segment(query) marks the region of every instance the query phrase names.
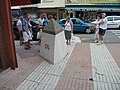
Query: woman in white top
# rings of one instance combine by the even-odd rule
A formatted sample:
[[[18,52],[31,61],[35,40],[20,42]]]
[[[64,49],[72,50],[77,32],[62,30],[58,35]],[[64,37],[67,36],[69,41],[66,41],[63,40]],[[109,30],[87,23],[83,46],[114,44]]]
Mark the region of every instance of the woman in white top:
[[[68,17],[66,18],[65,29],[65,37],[67,41],[66,42],[67,45],[70,45],[71,41],[71,34],[73,31],[73,24],[71,20],[70,22],[70,17]]]
[[[96,38],[95,42],[97,42],[98,44],[99,40],[99,23],[102,19],[102,15],[100,14],[98,14],[97,17],[96,23],[97,21],[96,28]]]
[[[44,17],[42,13],[39,19],[38,18],[39,23],[38,27],[39,25],[39,31],[37,33],[37,38],[39,42],[39,45],[41,43],[42,33],[43,27]]]
[[[96,28],[95,37],[96,38],[95,43],[98,43],[99,41],[99,23],[102,19],[102,15],[100,14],[98,14],[97,17],[96,21],[95,21],[91,23],[96,24]]]

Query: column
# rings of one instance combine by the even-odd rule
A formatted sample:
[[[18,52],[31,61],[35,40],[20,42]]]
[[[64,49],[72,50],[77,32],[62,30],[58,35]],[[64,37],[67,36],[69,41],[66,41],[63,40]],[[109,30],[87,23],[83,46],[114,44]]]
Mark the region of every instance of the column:
[[[12,68],[10,69],[15,69],[17,66],[18,68],[17,61],[15,47],[14,39],[13,35],[12,22],[11,7],[11,0],[0,0],[0,68],[6,69],[10,67]]]

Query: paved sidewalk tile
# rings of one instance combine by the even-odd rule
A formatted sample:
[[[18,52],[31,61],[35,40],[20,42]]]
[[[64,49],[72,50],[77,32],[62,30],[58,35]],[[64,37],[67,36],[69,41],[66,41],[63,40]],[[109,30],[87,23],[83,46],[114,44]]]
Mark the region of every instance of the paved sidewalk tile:
[[[85,43],[73,43],[70,45],[68,45],[68,55],[64,61],[58,64],[54,65],[52,65],[39,56],[38,50],[39,46],[40,45],[37,45],[33,44],[31,50],[27,51],[25,51],[23,46],[16,45],[18,60],[19,67],[15,70],[11,70],[10,68],[0,73],[0,90],[120,90],[120,54],[119,56],[120,50],[120,46],[118,45],[107,45],[103,44],[101,45],[97,45],[94,43],[89,43],[91,44]],[[90,81],[89,79],[93,79],[93,82],[92,80]]]
[[[68,61],[73,49],[74,49],[75,44],[73,42],[71,46],[70,44],[68,47],[68,54],[66,58],[61,63],[54,65],[51,64],[46,61],[43,61],[30,75],[22,82],[18,88],[15,89],[18,90],[55,90],[57,84],[64,69],[66,65],[67,61]]]
[[[90,43],[91,51],[92,67],[93,67],[92,70],[93,74],[94,86],[94,90],[120,90],[120,69],[112,56],[109,51],[104,44],[101,45],[91,44]]]
[[[39,46],[37,45],[31,45],[32,49],[31,47],[31,50],[28,51],[24,50],[24,46],[19,46],[17,43],[16,48],[16,50],[19,57],[18,58],[18,66],[19,64],[18,68],[14,69],[16,70],[11,70],[9,67],[8,69],[1,72],[0,75],[0,90],[15,90],[21,83],[22,81],[23,83],[24,79],[26,79],[30,73],[32,73],[35,69],[37,67],[43,62],[43,59],[40,57],[39,56],[38,50],[37,50]]]
[[[90,80],[89,82],[89,78],[93,77],[92,76],[92,67],[90,55],[90,49],[89,44],[77,44],[73,51],[71,56],[63,72],[61,77],[55,90],[93,90],[93,84]]]
[[[109,51],[113,57],[120,69],[120,45],[118,44],[109,44],[111,45],[106,45]]]

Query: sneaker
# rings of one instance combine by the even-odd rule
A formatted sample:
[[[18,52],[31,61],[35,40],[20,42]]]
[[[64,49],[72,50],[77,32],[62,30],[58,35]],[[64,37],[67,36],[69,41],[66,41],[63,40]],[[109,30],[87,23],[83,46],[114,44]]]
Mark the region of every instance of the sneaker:
[[[96,44],[99,45],[101,44],[101,41],[100,41]]]
[[[100,42],[96,40],[93,42],[97,43]]]
[[[31,48],[29,45],[26,47]]]
[[[101,44],[104,44],[103,40],[102,42],[101,40]]]
[[[30,50],[30,48],[25,48],[25,50]]]

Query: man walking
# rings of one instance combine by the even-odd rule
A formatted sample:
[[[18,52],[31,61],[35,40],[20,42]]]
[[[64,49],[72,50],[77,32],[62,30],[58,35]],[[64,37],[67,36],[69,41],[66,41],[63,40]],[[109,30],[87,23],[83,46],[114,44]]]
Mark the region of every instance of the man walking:
[[[103,44],[104,36],[107,29],[107,21],[108,21],[105,13],[102,13],[102,19],[99,23],[99,43],[98,41],[97,45]]]
[[[23,17],[23,35],[25,46],[25,50],[29,50],[31,48],[30,45],[30,32],[29,34],[30,31],[28,25],[28,15],[29,14],[25,13],[23,15],[24,19]]]

